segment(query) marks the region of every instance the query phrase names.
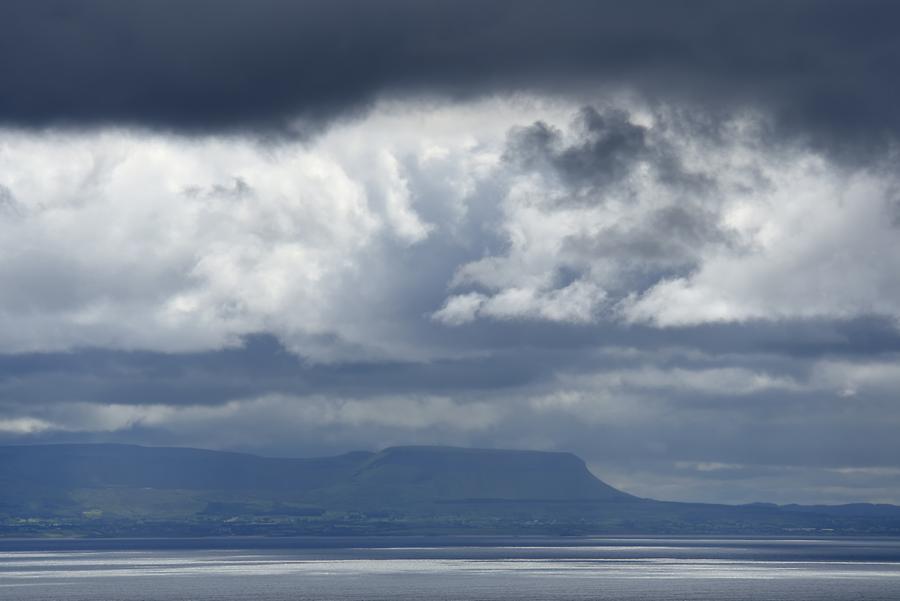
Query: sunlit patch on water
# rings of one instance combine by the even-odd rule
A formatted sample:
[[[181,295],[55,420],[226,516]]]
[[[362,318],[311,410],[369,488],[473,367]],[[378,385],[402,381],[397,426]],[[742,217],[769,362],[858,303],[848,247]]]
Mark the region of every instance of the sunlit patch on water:
[[[69,600],[73,601],[206,599],[224,601],[253,598],[275,601],[324,599],[345,600],[370,599],[713,599],[845,599],[884,600],[900,598],[900,541],[826,541],[730,540],[691,544],[691,540],[677,539],[608,544],[551,544],[535,545],[383,547],[244,549],[138,549],[134,548],[61,551],[0,551],[0,598],[21,601]]]

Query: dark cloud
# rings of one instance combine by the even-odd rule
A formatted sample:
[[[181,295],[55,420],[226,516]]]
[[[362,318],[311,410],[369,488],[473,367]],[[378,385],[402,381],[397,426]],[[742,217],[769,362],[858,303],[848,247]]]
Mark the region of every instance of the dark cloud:
[[[601,113],[592,107],[584,107],[580,112],[576,121],[576,127],[582,138],[572,145],[566,145],[561,131],[540,121],[528,127],[514,129],[510,134],[504,158],[519,169],[530,170],[550,167],[573,188],[577,199],[579,188],[592,188],[613,185],[629,175],[639,161],[648,159],[652,150],[647,140],[647,128],[631,123],[628,114],[620,110],[612,110]],[[667,157],[667,165],[673,161]]]
[[[563,288],[603,260],[615,265],[617,276],[604,282],[605,293],[618,299],[637,290],[644,290],[665,278],[687,275],[699,265],[703,251],[710,247],[737,247],[741,241],[722,220],[721,207],[728,194],[720,185],[715,167],[703,164],[688,169],[681,157],[687,152],[673,140],[672,131],[677,129],[679,138],[714,149],[727,147],[719,132],[665,113],[655,113],[646,125],[640,124],[640,114],[619,108],[598,108],[589,105],[580,108],[567,131],[540,121],[510,130],[502,157],[511,174],[532,178],[540,174],[549,184],[549,191],[524,197],[525,204],[539,204],[552,210],[587,210],[612,205],[606,218],[598,220],[595,227],[560,233],[560,261],[569,261],[559,270],[571,274],[556,287]],[[615,207],[623,205],[642,214],[640,219],[617,219]]]
[[[660,114],[654,116],[658,122],[652,128],[635,123],[633,114],[621,109],[599,109],[589,105],[580,109],[570,128],[576,138],[569,141],[560,129],[539,121],[529,126],[513,128],[509,134],[503,158],[513,167],[525,171],[550,169],[571,192],[570,201],[599,202],[605,188],[615,186],[634,174],[639,167],[649,168],[660,182],[689,196],[707,196],[716,191],[716,181],[710,174],[690,171],[683,165],[677,149],[663,136],[676,125],[683,136],[713,144],[722,144],[722,138],[678,115],[678,123],[671,123],[671,117]],[[659,217],[667,221],[684,223],[689,213],[682,210],[678,214],[669,212]]]
[[[201,197],[212,198],[235,199],[245,198],[254,194],[254,190],[252,186],[246,182],[244,178],[240,177],[233,177],[230,183],[221,183],[215,184],[205,189],[201,186],[190,186],[184,189],[184,195],[192,198]]]
[[[384,362],[324,364],[311,364],[289,352],[271,335],[258,335],[245,338],[243,346],[212,352],[171,354],[150,352],[127,352],[93,349],[67,353],[0,355],[0,404],[20,404],[70,402],[122,403],[126,404],[213,405],[270,393],[301,394],[374,395],[388,393],[458,393],[521,386],[549,376],[550,365],[558,365],[564,358],[552,359],[552,353],[524,350],[514,353],[500,350],[488,360],[446,360],[423,363]],[[523,369],[529,363],[535,369]]]
[[[7,186],[0,184],[0,217],[11,218],[21,217],[22,210],[18,203],[14,194]]]
[[[889,361],[900,352],[900,335],[883,320],[868,318],[846,322],[806,321],[707,325],[673,330],[611,324],[590,326],[549,323],[488,322],[466,327],[423,332],[422,344],[443,343],[448,351],[460,354],[461,358],[414,362],[390,361],[311,363],[289,352],[274,336],[262,334],[246,337],[240,347],[207,352],[181,353],[87,349],[56,353],[0,354],[0,404],[27,407],[35,403],[91,402],[125,404],[210,405],[267,394],[376,396],[386,394],[444,394],[468,396],[552,385],[559,374],[613,373],[622,369],[651,364],[664,369],[700,370],[725,367],[742,368],[803,379],[815,361],[826,359],[845,361]],[[622,354],[603,352],[626,349]],[[464,354],[478,351],[468,359]]]
[[[684,98],[710,111],[736,105],[770,110],[781,124],[826,143],[859,143],[867,147],[900,131],[898,111],[900,44],[893,25],[900,16],[896,2],[722,2],[456,1],[421,2],[402,0],[363,3],[341,0],[290,2],[136,1],[88,0],[72,2],[13,0],[0,6],[0,80],[5,88],[0,103],[0,121],[12,125],[124,123],[189,130],[259,127],[280,128],[294,116],[313,122],[363,108],[379,93],[425,92],[461,96],[515,90],[566,93],[622,84],[656,99]]]

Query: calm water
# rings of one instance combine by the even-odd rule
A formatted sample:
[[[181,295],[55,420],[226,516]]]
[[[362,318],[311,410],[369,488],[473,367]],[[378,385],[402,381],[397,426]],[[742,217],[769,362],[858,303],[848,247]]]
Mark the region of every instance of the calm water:
[[[576,538],[572,539],[423,537],[411,539],[251,539],[90,541],[0,540],[0,598],[19,601],[230,600],[588,600],[778,599],[783,600],[900,600],[900,539]]]

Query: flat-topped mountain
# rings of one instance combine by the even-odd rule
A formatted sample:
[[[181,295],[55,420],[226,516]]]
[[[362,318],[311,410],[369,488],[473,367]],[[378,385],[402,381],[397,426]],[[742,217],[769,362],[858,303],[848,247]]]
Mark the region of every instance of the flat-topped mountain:
[[[388,448],[366,459],[345,484],[344,491],[389,502],[393,499],[466,500],[488,499],[497,500],[593,500],[620,501],[634,498],[601,481],[589,471],[581,459],[570,453],[452,448],[448,447],[410,446]]]
[[[45,534],[146,535],[309,534],[434,532],[724,533],[821,532],[900,534],[900,507],[862,504],[806,507],[759,504],[740,506],[663,502],[637,498],[606,484],[591,473],[580,458],[570,453],[411,446],[309,459],[269,458],[246,454],[183,448],[160,448],[112,444],[64,444],[58,445],[0,446],[0,535],[24,536]]]
[[[568,499],[573,500],[624,500],[632,498],[597,479],[579,458],[569,453],[471,449],[444,447],[393,447],[377,453],[357,452],[331,457],[307,459],[269,458],[246,454],[183,448],[164,448],[111,444],[0,446],[0,510],[24,506],[36,508],[45,503],[57,510],[86,495],[96,497],[98,491],[144,491],[143,497],[153,496],[153,491],[196,491],[208,496],[213,490],[231,499],[325,504],[329,506],[381,508],[436,501],[477,499],[508,500]]]

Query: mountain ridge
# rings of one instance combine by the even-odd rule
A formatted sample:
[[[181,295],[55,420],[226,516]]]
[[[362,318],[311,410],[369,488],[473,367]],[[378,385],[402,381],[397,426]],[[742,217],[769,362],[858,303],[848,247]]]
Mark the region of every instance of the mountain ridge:
[[[900,534],[900,507],[862,503],[830,506],[686,503],[639,498],[608,485],[591,472],[581,458],[567,452],[427,446],[391,446],[377,452],[359,451],[328,457],[290,458],[182,447],[147,447],[134,444],[82,444],[0,445],[0,535],[115,535],[159,533],[228,534],[486,532],[610,533],[761,533],[805,531],[825,533]]]

